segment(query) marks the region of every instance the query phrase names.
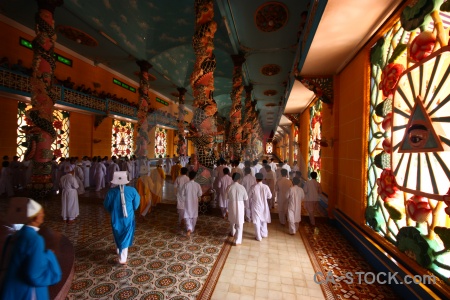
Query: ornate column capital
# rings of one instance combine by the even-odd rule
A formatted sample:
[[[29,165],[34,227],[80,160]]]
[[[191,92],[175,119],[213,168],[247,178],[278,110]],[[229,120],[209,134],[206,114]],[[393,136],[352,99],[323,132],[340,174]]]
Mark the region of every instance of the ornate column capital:
[[[152,67],[152,66],[148,61],[144,60],[139,60],[137,61],[136,62],[139,67],[140,67],[140,71],[143,72],[148,72]]]

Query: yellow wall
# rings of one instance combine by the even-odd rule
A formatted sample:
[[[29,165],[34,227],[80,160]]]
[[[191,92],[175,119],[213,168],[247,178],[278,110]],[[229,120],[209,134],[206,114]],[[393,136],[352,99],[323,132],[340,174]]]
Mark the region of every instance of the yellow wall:
[[[76,112],[71,112],[69,118],[70,122],[69,143],[69,155],[72,156],[82,158],[83,156],[87,156],[91,157],[93,155],[92,150],[93,150],[91,141],[93,132],[93,116]],[[104,156],[106,155],[110,156],[110,152],[109,154],[100,154]]]
[[[0,136],[0,156],[8,155],[11,159],[16,154],[17,148],[17,119],[18,105],[18,101],[17,101],[0,96],[1,109],[0,110],[0,128],[2,128]]]

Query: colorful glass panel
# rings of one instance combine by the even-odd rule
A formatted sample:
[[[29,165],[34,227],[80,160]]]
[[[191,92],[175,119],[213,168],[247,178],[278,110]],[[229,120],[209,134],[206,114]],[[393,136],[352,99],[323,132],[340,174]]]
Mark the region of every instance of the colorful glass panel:
[[[320,173],[321,165],[321,150],[322,128],[322,101],[318,100],[310,107],[310,126],[309,149],[308,176],[313,171],[317,173],[317,179],[320,183],[321,175],[321,171]]]
[[[134,143],[133,139],[134,133],[134,123],[128,122],[112,119],[113,124],[112,129],[112,146],[111,150],[112,152],[112,156],[129,156],[133,155],[134,151]]]
[[[450,47],[445,47],[448,37],[442,40],[435,33],[448,32],[450,17],[448,13],[440,12],[424,23],[422,28],[427,30],[415,29],[408,33],[399,21],[372,47],[370,58],[371,68],[367,179],[367,192],[366,223],[374,230],[418,262],[418,264],[429,269],[449,284],[450,268],[450,256],[448,238],[444,234],[449,230],[450,220],[447,214],[450,214],[449,202],[442,201],[449,188],[450,170],[450,138],[449,117],[450,113],[449,100]],[[427,249],[420,249],[419,243],[427,245]]]
[[[156,126],[155,133],[155,153],[156,157],[160,157],[162,158],[166,157],[167,151],[167,130],[163,128],[157,127]]]
[[[53,155],[57,157],[69,157],[69,139],[70,121],[69,119],[70,113],[66,111],[58,110],[54,110],[53,115],[53,125],[56,131],[57,135],[51,146],[51,150],[53,151]],[[26,130],[28,125],[27,121],[30,122],[26,117],[26,113],[32,106],[28,103],[18,102],[18,108],[17,123],[18,127],[17,132],[17,146],[16,155],[19,156],[21,161],[24,161],[24,156],[27,150],[28,146],[28,142],[26,138]]]

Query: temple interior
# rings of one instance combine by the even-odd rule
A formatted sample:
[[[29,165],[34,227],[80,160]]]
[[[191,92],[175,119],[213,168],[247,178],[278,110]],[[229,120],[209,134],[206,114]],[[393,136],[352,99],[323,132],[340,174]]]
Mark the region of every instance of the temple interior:
[[[48,288],[52,299],[450,299],[450,45],[450,0],[283,0],[275,1],[205,0],[181,1],[119,0],[90,1],[70,0],[5,0],[0,3],[0,154],[3,158],[0,181],[0,247],[15,230],[11,206],[17,197],[33,198],[45,208],[45,220],[40,232],[59,260],[63,274],[61,282]],[[238,245],[230,234],[230,222],[221,215],[215,170],[219,159],[239,164],[268,161],[288,165],[304,186],[314,172],[322,190],[313,214],[302,202],[298,232],[290,235],[288,226],[280,224],[278,201],[271,207],[267,238],[257,241],[253,223],[244,222],[242,244]],[[117,157],[122,171],[133,165],[128,186],[137,187],[140,166],[149,166],[148,173],[162,167],[161,196],[145,216],[136,215],[134,240],[125,265],[119,264],[109,215],[103,204],[111,183],[107,180],[101,187],[90,179],[82,192],[78,191],[79,215],[75,220],[64,220],[57,170],[63,158],[85,168],[83,161],[111,163],[112,157]],[[201,187],[198,221],[192,234],[178,223],[175,177],[172,169],[177,162],[197,172],[195,180]]]

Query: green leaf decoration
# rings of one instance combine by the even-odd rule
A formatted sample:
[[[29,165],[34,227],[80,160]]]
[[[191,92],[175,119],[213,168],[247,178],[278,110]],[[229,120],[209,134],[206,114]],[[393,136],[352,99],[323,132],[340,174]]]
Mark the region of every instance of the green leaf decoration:
[[[441,11],[450,12],[450,2],[448,1],[444,2],[440,7],[440,9]]]
[[[64,111],[63,110],[62,115],[63,119],[65,119],[69,118],[70,114],[70,112]]]
[[[389,168],[390,168],[391,163],[390,154],[389,154],[384,151],[381,152],[375,156],[374,161],[375,166],[383,170]]]
[[[117,134],[115,133],[112,135],[115,139],[117,136]]]
[[[20,145],[24,147],[28,147],[29,145],[29,143],[27,142],[22,142]]]
[[[429,14],[442,4],[443,0],[416,0],[415,4],[406,6],[402,12],[400,18],[401,24],[404,29],[408,31],[412,31],[429,23],[430,18]]]
[[[434,240],[430,240],[421,235],[420,231],[414,227],[408,226],[400,229],[397,235],[397,246],[400,251],[404,252],[418,263],[423,267],[427,268],[431,265],[435,258],[433,254],[435,250],[439,248],[439,244]]]
[[[403,207],[395,204],[395,201],[387,201],[389,202],[384,202],[384,206],[387,210],[388,211],[391,218],[391,219],[396,220],[400,220],[404,218],[405,216],[405,209],[403,205]]]
[[[113,144],[112,147],[115,148],[118,146],[115,144]]]
[[[386,100],[380,103],[376,106],[375,111],[376,115],[380,117],[385,117],[388,113],[392,112],[392,99],[390,98],[386,98]]]
[[[121,126],[126,126],[126,122],[124,121],[120,121]]]
[[[19,110],[24,111],[26,109],[27,105],[27,104],[23,102],[19,102],[18,104],[18,108]]]
[[[393,63],[399,57],[400,57],[407,48],[407,44],[399,43],[395,49],[390,59],[389,58],[389,63]]]
[[[385,221],[381,212],[379,208],[378,210],[375,206],[368,206],[365,213],[366,221],[370,227],[371,227],[375,230],[373,231],[379,232],[385,224]]]
[[[386,51],[386,43],[384,38],[380,38],[377,42],[375,46],[371,49],[370,60],[373,65],[377,65],[381,68],[385,67],[385,58],[384,54]]]
[[[64,134],[66,132],[64,130],[60,129],[59,132],[60,135]]]
[[[450,250],[450,228],[442,227],[435,227],[434,230],[436,234],[440,237],[444,245],[445,249]]]

